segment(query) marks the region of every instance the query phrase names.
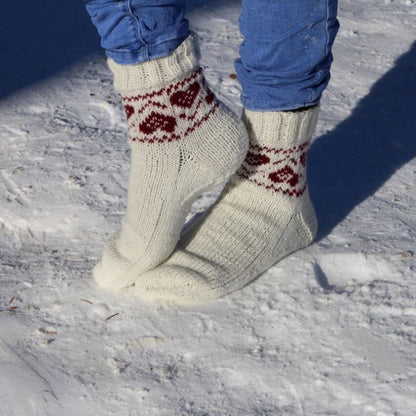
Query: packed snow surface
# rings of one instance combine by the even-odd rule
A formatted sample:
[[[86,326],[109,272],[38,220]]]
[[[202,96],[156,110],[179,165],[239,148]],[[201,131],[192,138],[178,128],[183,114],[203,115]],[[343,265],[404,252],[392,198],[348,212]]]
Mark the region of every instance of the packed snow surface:
[[[118,230],[125,208],[129,156],[124,115],[96,35],[81,2],[23,1],[2,4],[0,131],[0,227],[0,415],[88,415],[303,416],[410,416],[416,414],[416,117],[416,4],[414,0],[339,0],[341,29],[334,47],[333,79],[323,98],[320,117],[309,159],[310,188],[320,222],[319,238],[312,246],[282,261],[244,289],[218,301],[188,307],[143,303],[127,295],[102,291],[92,282],[91,269],[100,257],[105,242]],[[240,39],[238,29],[239,1],[198,1],[189,1],[188,16],[201,41],[202,63],[213,90],[237,112],[241,111],[238,82],[231,77]],[[205,210],[217,197],[219,189],[200,197],[189,217]]]

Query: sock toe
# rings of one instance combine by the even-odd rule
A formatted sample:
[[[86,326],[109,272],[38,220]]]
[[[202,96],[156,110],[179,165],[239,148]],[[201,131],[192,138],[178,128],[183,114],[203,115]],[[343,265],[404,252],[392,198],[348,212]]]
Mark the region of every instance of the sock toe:
[[[140,276],[135,282],[134,286],[127,289],[128,292],[145,301],[167,301],[179,304],[190,304],[208,300],[212,297],[209,290],[210,286],[205,276],[193,269],[174,265],[166,266],[163,265]]]

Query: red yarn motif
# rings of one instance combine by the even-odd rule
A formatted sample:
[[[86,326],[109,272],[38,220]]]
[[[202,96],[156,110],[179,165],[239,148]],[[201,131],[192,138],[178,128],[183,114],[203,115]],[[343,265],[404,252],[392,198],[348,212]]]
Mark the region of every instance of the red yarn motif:
[[[272,191],[293,197],[301,197],[307,188],[306,177],[306,161],[309,142],[286,149],[280,148],[261,147],[257,145],[251,145],[245,160],[237,173],[242,177],[257,185]]]
[[[169,116],[159,113],[152,112],[139,126],[139,130],[145,134],[150,134],[154,133],[158,130],[162,130],[169,133],[173,133],[175,129],[176,125],[176,121],[174,117]]]
[[[125,105],[124,107],[127,118],[128,120],[134,113],[134,108],[130,105]]]
[[[202,70],[198,70],[190,76],[176,83],[155,91],[146,94],[123,97],[124,107],[128,122],[131,141],[142,143],[156,143],[169,142],[182,139],[197,129],[213,115],[220,106],[214,95],[209,89],[202,74]]]
[[[249,151],[246,156],[245,163],[246,163],[252,166],[258,166],[266,164],[270,162],[270,158],[267,156],[263,154],[256,154]]]
[[[191,108],[201,88],[198,82],[193,82],[195,83],[191,84],[187,90],[181,90],[176,92],[170,96],[170,101],[172,105],[174,105],[185,108]]]
[[[299,175],[293,171],[293,169],[289,166],[285,166],[284,168],[279,170],[275,172],[270,173],[269,176],[270,180],[275,183],[287,183],[291,186],[293,187],[297,185],[299,181]]]
[[[300,157],[300,161],[302,165],[302,166],[306,167],[307,156],[308,152],[307,151],[303,153],[302,153]]]
[[[214,102],[215,96],[208,87],[207,90],[207,94],[205,100],[207,104],[212,104],[213,100]]]

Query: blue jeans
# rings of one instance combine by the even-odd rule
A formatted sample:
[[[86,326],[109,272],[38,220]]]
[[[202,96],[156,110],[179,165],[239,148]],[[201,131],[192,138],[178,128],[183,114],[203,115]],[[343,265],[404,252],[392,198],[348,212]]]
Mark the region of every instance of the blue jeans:
[[[188,35],[188,21],[184,18],[185,10],[185,0],[89,0],[86,6],[87,10],[101,37],[101,44],[107,55],[119,64],[134,64],[169,55]]]
[[[240,48],[240,55],[235,64],[237,74],[242,87],[241,99],[246,108],[256,111],[268,111],[291,110],[317,104],[329,81],[332,58],[331,50],[339,25],[336,17],[338,0],[243,0],[240,21],[240,30],[244,38]],[[106,54],[120,64],[133,64],[169,55],[188,35],[188,21],[184,18],[185,10],[185,0],[88,0],[87,9],[100,35]]]

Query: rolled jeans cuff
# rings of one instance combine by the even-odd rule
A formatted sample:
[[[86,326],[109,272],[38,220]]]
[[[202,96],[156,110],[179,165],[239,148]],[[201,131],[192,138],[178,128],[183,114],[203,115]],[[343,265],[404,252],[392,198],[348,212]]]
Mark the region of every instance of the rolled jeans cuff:
[[[185,10],[185,0],[160,0],[156,1],[150,0],[89,0],[86,4],[86,8],[101,38],[101,44],[105,51],[107,56],[119,64],[136,64],[170,55],[189,35],[189,22],[184,18]]]
[[[137,49],[131,50],[124,49],[110,50],[105,50],[106,56],[112,59],[119,64],[132,65],[167,56],[171,54],[186,38],[186,36],[169,40],[153,45],[143,45]]]
[[[303,87],[301,83],[291,83],[285,86],[280,86],[277,81],[275,86],[271,85],[254,84],[248,80],[239,80],[244,86],[241,96],[241,101],[245,108],[255,111],[280,111],[295,110],[301,108],[314,106],[319,103],[323,93],[329,81],[330,77],[329,69],[326,71],[320,71],[315,77],[315,82],[309,87]]]

